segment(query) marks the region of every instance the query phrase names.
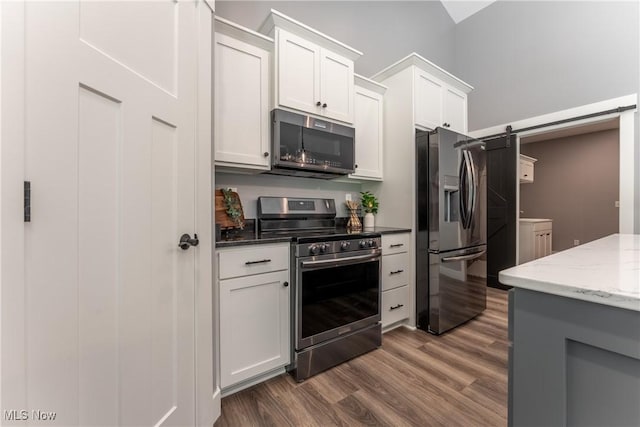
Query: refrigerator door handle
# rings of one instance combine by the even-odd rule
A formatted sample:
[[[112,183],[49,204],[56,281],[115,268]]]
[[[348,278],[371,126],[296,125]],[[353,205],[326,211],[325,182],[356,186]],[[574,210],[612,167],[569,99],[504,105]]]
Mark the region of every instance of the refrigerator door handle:
[[[461,150],[462,158],[459,169],[459,186],[460,190],[459,205],[459,211],[462,227],[466,230],[467,218],[467,195],[468,187],[466,184],[467,178],[466,171],[467,173],[466,160],[466,154],[465,150]]]
[[[464,199],[464,210],[460,209],[465,213],[462,216],[463,229],[467,229],[471,226],[473,205],[474,201],[474,193],[473,170],[472,161],[468,150],[462,150],[463,158],[463,163],[460,169],[464,168],[464,185],[461,178],[461,187],[465,189],[465,194],[461,196],[461,200]]]
[[[446,257],[442,257],[441,260],[442,262],[461,261],[471,260],[479,257],[486,253],[486,249],[481,251],[470,254],[457,256]]]
[[[469,208],[468,223],[467,228],[470,228],[474,218],[476,209],[477,201],[477,187],[478,183],[477,176],[477,172],[474,161],[473,162],[473,157],[469,151],[467,151],[468,161],[471,170],[470,179],[471,177],[470,186],[471,202]]]

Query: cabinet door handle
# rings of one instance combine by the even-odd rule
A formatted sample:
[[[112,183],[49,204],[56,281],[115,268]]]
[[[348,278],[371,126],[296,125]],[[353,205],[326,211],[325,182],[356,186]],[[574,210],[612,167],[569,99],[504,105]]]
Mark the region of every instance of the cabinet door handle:
[[[283,286],[286,287],[290,286],[289,285],[289,283],[290,282],[287,281],[283,282]]]
[[[322,104],[319,100],[316,104],[316,106],[321,106]]]
[[[264,260],[253,261],[249,261],[245,262],[245,265],[251,265],[265,263],[271,262],[271,259],[262,259]]]
[[[268,157],[269,155],[269,153],[268,152],[264,152],[263,155],[264,157]]]
[[[395,306],[390,307],[390,310],[393,310],[398,309],[404,306],[404,304],[398,304]]]
[[[404,244],[402,243],[398,243],[400,244],[392,244],[391,243],[390,248],[395,248],[404,246]]]
[[[322,103],[322,108],[326,108],[327,106],[327,105],[325,102],[323,105]]]
[[[399,273],[405,272],[403,271],[405,270],[401,269],[396,271],[392,271],[391,270],[390,275],[400,274]]]

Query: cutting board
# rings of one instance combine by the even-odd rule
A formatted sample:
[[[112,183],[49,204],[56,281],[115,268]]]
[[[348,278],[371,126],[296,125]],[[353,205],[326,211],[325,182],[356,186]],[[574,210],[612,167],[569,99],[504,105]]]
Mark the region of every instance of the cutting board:
[[[242,228],[230,218],[226,211],[227,210],[222,191],[219,189],[215,191],[215,223],[219,225],[221,230]],[[234,207],[241,212],[240,221],[243,227],[244,225],[244,215],[241,202],[239,196],[236,192],[232,192],[231,195]]]

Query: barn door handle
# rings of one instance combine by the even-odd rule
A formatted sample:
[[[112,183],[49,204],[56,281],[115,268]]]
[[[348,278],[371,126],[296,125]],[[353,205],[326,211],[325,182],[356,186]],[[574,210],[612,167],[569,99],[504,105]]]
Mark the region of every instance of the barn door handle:
[[[188,234],[183,234],[180,239],[179,246],[182,250],[186,250],[193,246],[198,246],[199,242],[199,240],[197,234],[194,234],[194,238],[193,238]]]

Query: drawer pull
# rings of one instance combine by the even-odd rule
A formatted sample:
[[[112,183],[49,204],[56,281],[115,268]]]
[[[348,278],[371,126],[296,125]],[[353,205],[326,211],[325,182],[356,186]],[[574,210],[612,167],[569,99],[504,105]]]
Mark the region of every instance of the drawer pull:
[[[271,262],[271,259],[262,259],[264,260],[253,261],[249,261],[245,262],[245,265],[250,265],[266,263]]]
[[[404,246],[404,244],[402,243],[398,243],[400,244],[392,244],[391,243],[390,248],[395,248]]]
[[[393,310],[398,309],[404,306],[404,304],[398,304],[395,306],[390,307],[390,310]]]
[[[390,275],[400,274],[399,273],[405,272],[403,271],[405,270],[401,269],[396,271],[392,271],[391,270]]]

